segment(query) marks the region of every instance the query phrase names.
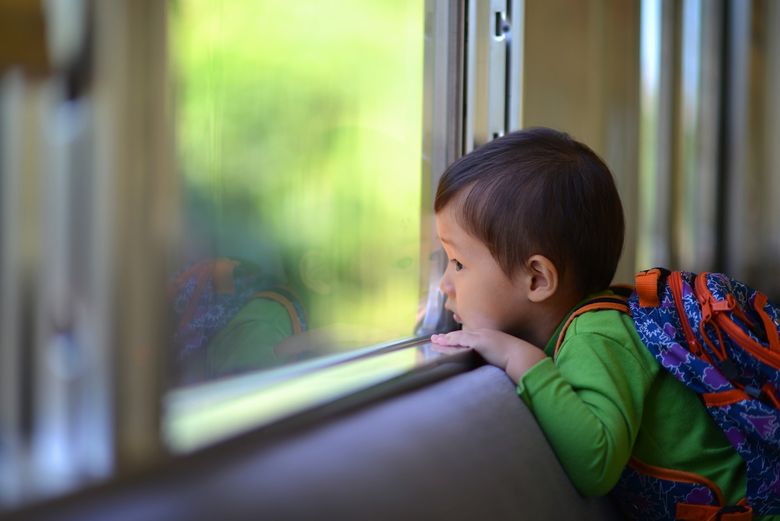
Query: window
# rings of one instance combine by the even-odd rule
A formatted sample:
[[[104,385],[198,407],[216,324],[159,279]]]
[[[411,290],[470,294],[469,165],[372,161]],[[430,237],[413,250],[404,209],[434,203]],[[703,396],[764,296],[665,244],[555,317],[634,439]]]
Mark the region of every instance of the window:
[[[175,251],[171,277],[176,345],[173,358],[175,384],[190,384],[323,356],[412,335],[420,297],[420,269],[423,36],[424,3],[420,0],[364,2],[352,0],[329,2],[240,1],[210,2],[184,0],[175,3],[170,18],[170,47],[174,93],[176,156],[181,183],[181,248]]]

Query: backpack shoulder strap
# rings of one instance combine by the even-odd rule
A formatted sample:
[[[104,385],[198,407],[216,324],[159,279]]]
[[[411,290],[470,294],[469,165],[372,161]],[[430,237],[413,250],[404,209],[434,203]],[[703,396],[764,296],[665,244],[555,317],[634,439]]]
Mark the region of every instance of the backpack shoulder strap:
[[[603,310],[614,310],[625,313],[630,315],[630,311],[627,302],[627,297],[617,295],[613,296],[608,296],[596,297],[583,303],[570,314],[559,334],[554,353],[556,357],[565,337],[566,332],[573,321],[578,317],[587,312]],[[621,289],[620,294],[625,292]]]
[[[283,306],[287,312],[291,322],[293,334],[299,334],[307,329],[306,318],[303,309],[293,292],[286,288],[278,286],[257,292],[252,295],[253,298],[261,298],[271,300]]]
[[[635,286],[640,306],[645,307],[659,307],[661,295],[663,295],[667,279],[671,273],[669,270],[662,268],[654,268],[637,273],[635,277]]]

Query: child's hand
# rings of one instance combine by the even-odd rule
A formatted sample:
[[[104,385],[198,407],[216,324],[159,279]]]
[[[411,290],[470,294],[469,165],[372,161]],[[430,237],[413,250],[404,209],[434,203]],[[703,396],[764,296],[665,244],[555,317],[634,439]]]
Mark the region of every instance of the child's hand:
[[[450,333],[432,335],[431,341],[439,346],[469,348],[476,350],[489,363],[505,370],[512,380],[517,384],[526,371],[546,357],[543,351],[535,346],[518,338],[496,330],[485,329],[455,331]]]

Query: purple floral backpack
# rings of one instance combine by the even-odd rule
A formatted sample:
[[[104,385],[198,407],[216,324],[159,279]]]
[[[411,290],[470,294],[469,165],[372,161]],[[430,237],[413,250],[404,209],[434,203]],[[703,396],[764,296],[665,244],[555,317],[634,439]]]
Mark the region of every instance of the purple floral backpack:
[[[210,340],[252,299],[263,298],[275,301],[286,309],[290,318],[294,335],[306,329],[306,317],[299,300],[292,291],[282,286],[251,263],[227,258],[220,258],[201,261],[189,266],[174,277],[169,289],[169,297],[172,302],[176,320],[174,339],[176,351],[175,362],[180,363],[202,351]]]
[[[584,312],[600,309],[616,309],[631,314],[640,338],[662,367],[699,395],[708,412],[746,463],[747,496],[736,505],[726,505],[719,487],[705,477],[676,470],[659,468],[631,458],[612,495],[630,518],[654,520],[697,520],[718,519],[733,521],[751,520],[753,515],[780,514],[780,307],[770,303],[764,294],[719,273],[672,272],[656,268],[637,274],[635,290],[626,298],[610,297],[595,299],[576,310],[570,320]]]

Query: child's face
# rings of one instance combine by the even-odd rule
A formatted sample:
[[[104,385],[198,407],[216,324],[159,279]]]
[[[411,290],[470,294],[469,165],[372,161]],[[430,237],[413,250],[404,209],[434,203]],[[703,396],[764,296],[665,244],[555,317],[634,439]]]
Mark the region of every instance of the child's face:
[[[440,282],[440,288],[447,297],[446,307],[455,313],[455,320],[462,324],[464,329],[477,329],[484,328],[493,329],[521,336],[526,329],[523,318],[527,316],[530,304],[522,275],[509,279],[483,243],[465,231],[457,222],[451,205],[447,205],[441,212],[436,214],[436,223],[438,234],[449,261],[445,273]]]

